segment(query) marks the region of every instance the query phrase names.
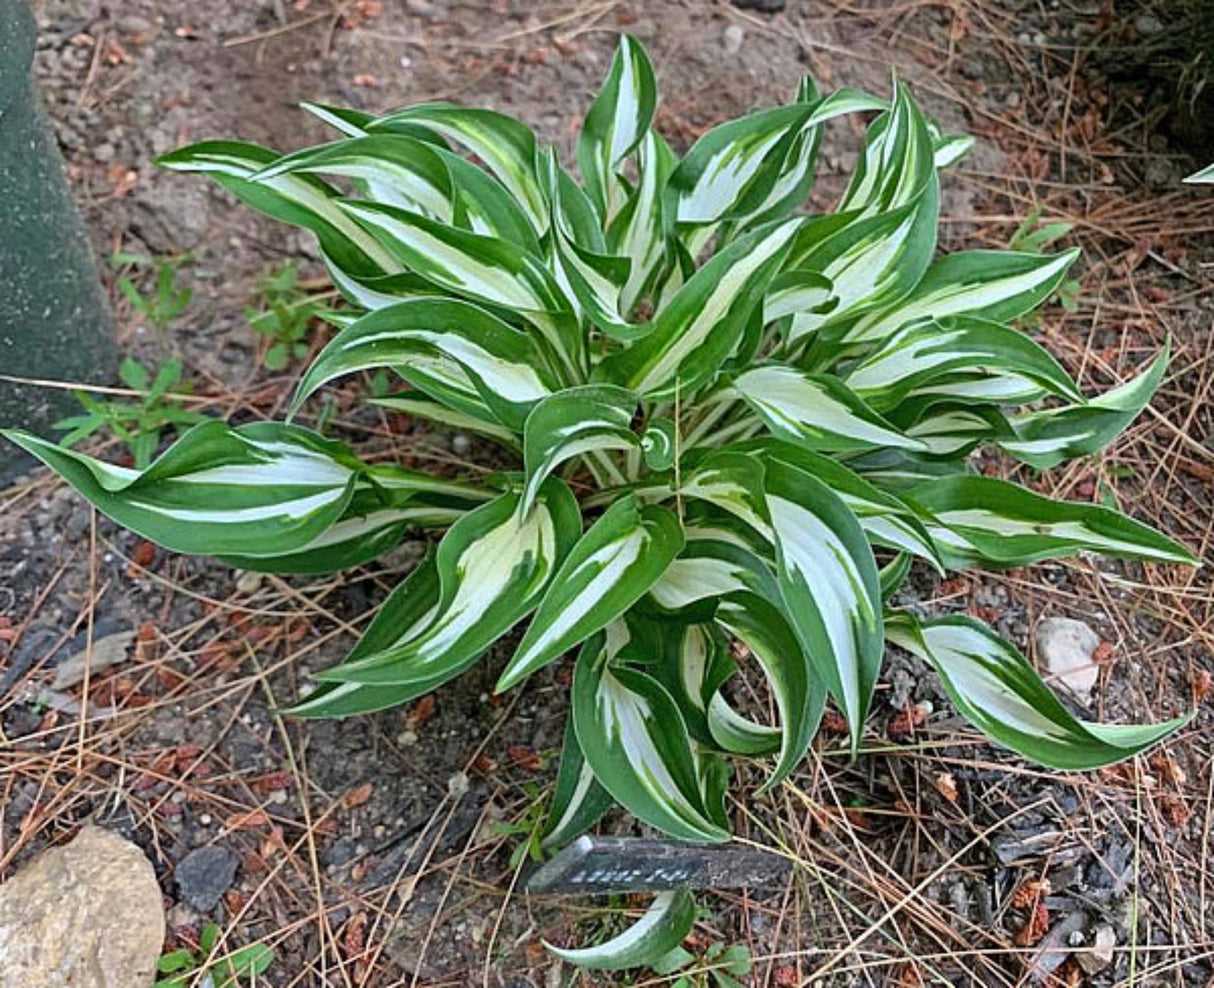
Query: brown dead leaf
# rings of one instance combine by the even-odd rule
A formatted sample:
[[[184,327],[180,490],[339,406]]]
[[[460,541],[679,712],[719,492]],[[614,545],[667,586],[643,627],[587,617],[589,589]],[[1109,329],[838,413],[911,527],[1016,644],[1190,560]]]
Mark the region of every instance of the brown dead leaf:
[[[1149,760],[1150,766],[1164,782],[1179,787],[1184,786],[1187,781],[1187,774],[1181,766],[1170,756],[1162,750],[1154,753]]]
[[[1016,946],[1024,947],[1034,945],[1042,939],[1049,927],[1049,910],[1043,901],[1037,901],[1031,911],[1030,917],[1015,935],[1013,941]]]
[[[1193,678],[1192,687],[1192,693],[1195,704],[1199,704],[1205,701],[1210,694],[1212,686],[1214,686],[1214,677],[1209,670],[1200,669],[1196,671]]]
[[[1012,895],[1011,903],[1014,908],[1021,909],[1035,908],[1036,904],[1044,897],[1051,893],[1051,884],[1048,878],[1026,880],[1021,883]]]
[[[946,772],[938,774],[934,779],[933,783],[935,787],[948,802],[955,803],[958,797],[958,792],[956,782],[952,773]]]
[[[342,801],[343,805],[346,809],[352,809],[367,803],[371,797],[374,787],[372,783],[366,782],[347,792]]]
[[[928,709],[923,703],[913,703],[897,713],[889,722],[887,729],[888,736],[894,740],[903,740],[913,735],[915,729],[922,725],[928,716]]]
[[[1183,797],[1176,793],[1170,792],[1161,793],[1158,799],[1159,808],[1166,822],[1172,827],[1178,829],[1184,827],[1192,814],[1192,810],[1187,804]]]
[[[523,745],[510,745],[507,750],[507,756],[512,764],[527,771],[536,772],[541,771],[543,767],[543,762],[539,755],[533,748]]]
[[[267,813],[260,808],[235,814],[227,818],[225,822],[226,828],[230,830],[250,829],[268,824],[270,819]]]
[[[415,728],[423,727],[434,715],[436,708],[436,697],[432,694],[427,694],[412,705],[405,716],[406,725]]]

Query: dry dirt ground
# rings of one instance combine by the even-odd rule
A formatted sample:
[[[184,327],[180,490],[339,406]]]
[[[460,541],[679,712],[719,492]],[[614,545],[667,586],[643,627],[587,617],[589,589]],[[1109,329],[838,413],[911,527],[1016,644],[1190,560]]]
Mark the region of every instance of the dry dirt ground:
[[[276,376],[263,370],[244,313],[260,271],[298,255],[318,275],[305,238],[255,217],[200,180],[158,173],[150,159],[188,140],[235,135],[286,150],[327,136],[295,103],[304,98],[377,110],[438,97],[515,112],[566,155],[620,29],[641,37],[657,65],[663,96],[659,127],[681,149],[713,123],[790,96],[800,75],[886,91],[891,65],[949,127],[975,133],[979,151],[949,179],[944,245],[1003,245],[1031,209],[1071,221],[1085,254],[1078,311],[1050,307],[1040,328],[1049,347],[1091,388],[1132,374],[1170,336],[1174,366],[1152,410],[1106,455],[1027,481],[1065,498],[1116,501],[1206,554],[1211,540],[1211,380],[1214,196],[1177,183],[1194,162],[1151,140],[1160,110],[1147,94],[1103,81],[1093,54],[1112,31],[1126,45],[1153,25],[1118,22],[1106,4],[1067,0],[791,1],[771,16],[706,2],[437,0],[41,0],[37,74],[100,258],[121,249],[194,258],[181,272],[195,299],[159,345],[110,285],[125,348],[155,360],[164,346],[184,358],[206,412],[242,421],[278,414],[299,366]],[[361,572],[314,581],[241,578],[213,561],[170,556],[117,529],[40,471],[0,493],[0,877],[90,819],[129,835],[145,849],[160,875],[173,945],[192,942],[208,920],[221,924],[226,948],[264,941],[278,958],[261,983],[306,986],[611,984],[552,964],[538,942],[603,936],[640,902],[545,901],[523,894],[500,823],[526,822],[553,779],[568,679],[556,669],[498,703],[487,698],[495,661],[409,709],[338,723],[281,723],[269,711],[295,695],[306,671],[336,661],[385,592],[421,552],[415,543]],[[848,761],[828,734],[780,793],[735,804],[740,838],[779,847],[796,862],[786,888],[709,897],[694,943],[743,942],[755,958],[753,985],[983,984],[1214,985],[1214,871],[1207,841],[1214,805],[1210,574],[1157,566],[1105,567],[1086,561],[916,585],[925,606],[980,614],[1028,649],[1042,617],[1069,614],[1091,623],[1106,644],[1090,717],[1154,719],[1199,706],[1192,727],[1158,754],[1094,776],[1039,772],[984,744],[955,717],[931,676],[906,660],[890,659],[860,760]],[[339,392],[337,430],[367,450],[456,471],[477,470],[448,439],[403,421],[357,412],[355,385]],[[205,845],[226,848],[239,860],[233,882],[203,911],[174,872],[189,852]],[[51,689],[57,665],[122,630],[137,632],[125,660],[77,685]],[[860,129],[840,124],[828,138],[812,207],[828,209],[855,158]],[[1088,975],[1070,954],[1110,927],[1117,945],[1105,969]],[[607,828],[632,833],[630,820],[611,817]],[[739,797],[756,781],[742,770]]]

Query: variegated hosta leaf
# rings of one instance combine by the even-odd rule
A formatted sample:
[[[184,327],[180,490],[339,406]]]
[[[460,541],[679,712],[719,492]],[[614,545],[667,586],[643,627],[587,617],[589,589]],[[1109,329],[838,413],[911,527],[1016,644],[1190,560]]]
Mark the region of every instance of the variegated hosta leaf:
[[[1079,252],[1074,248],[1056,255],[1046,255],[1023,252],[981,250],[958,252],[944,256],[932,264],[911,294],[886,310],[879,310],[863,317],[843,336],[847,343],[882,342],[903,326],[916,320],[954,315],[970,315],[996,322],[1007,322],[1030,311],[1043,302],[1057,289]]]
[[[680,556],[672,561],[649,591],[653,602],[666,611],[677,612],[703,601],[712,601],[737,591],[751,591],[772,600],[779,600],[779,591],[773,574],[763,560],[748,549],[733,543],[707,538],[688,540]]]
[[[889,109],[875,120],[869,128],[864,149],[849,187],[839,205],[840,213],[859,209],[863,216],[902,207],[920,197],[924,189],[935,181],[934,143],[927,120],[911,97],[909,89],[903,83],[896,83],[894,97]]]
[[[795,104],[753,113],[715,127],[697,140],[670,177],[667,194],[670,198],[672,219],[681,225],[706,226],[731,218],[747,195],[761,203],[774,184],[787,151],[814,108],[810,104]]]
[[[1049,469],[1066,460],[1098,452],[1120,435],[1147,405],[1160,384],[1167,367],[1169,347],[1165,346],[1148,367],[1133,379],[1084,403],[1032,412],[1009,419],[1015,437],[999,441],[1001,448],[1018,459],[1040,469]]]
[[[401,581],[377,610],[374,619],[347,658],[346,662],[356,662],[390,648],[399,641],[420,633],[432,618],[440,597],[440,583],[435,554],[431,551],[405,579]],[[383,710],[406,702],[416,696],[414,684],[366,684],[333,681],[322,683],[284,713],[307,719],[350,716]]]
[[[786,218],[804,204],[814,183],[816,157],[822,134],[821,123],[832,115],[852,111],[841,108],[846,101],[843,89],[824,100],[811,77],[805,76],[800,83],[794,103],[815,108],[813,113],[782,143],[772,164],[779,163],[773,180],[752,183],[752,187],[731,212],[731,230],[745,231],[772,221]],[[820,114],[823,106],[834,100],[833,106],[824,114]]]
[[[898,498],[879,489],[844,464],[795,444],[777,439],[762,438],[732,445],[737,452],[752,452],[765,461],[780,461],[809,473],[837,494],[855,516],[871,542],[925,559],[941,572],[943,564],[929,533],[915,512]]]
[[[541,331],[569,370],[576,368],[581,342],[570,319],[561,317],[567,310],[567,302],[557,283],[540,260],[505,241],[429,220],[418,214],[379,203],[343,200],[340,207],[376,235],[399,260],[418,274],[454,294],[526,315]]]
[[[379,133],[310,148],[279,158],[255,174],[252,179],[263,184],[281,174],[320,173],[342,175],[363,183],[370,199],[419,213],[434,220],[514,242],[533,253],[539,253],[539,243],[526,215],[505,189],[490,176],[445,148],[415,138],[393,133]]]
[[[677,162],[677,158],[662,138],[651,130],[644,135],[637,152],[639,179],[623,206],[613,218],[606,232],[608,245],[615,254],[628,257],[631,263],[629,274],[620,296],[620,312],[627,318],[646,291],[653,288],[656,279],[663,274],[667,264],[668,237],[663,190]]]
[[[794,320],[788,336],[792,341],[894,302],[911,291],[929,267],[935,247],[939,207],[939,189],[926,122],[904,86],[898,85],[892,107],[872,124],[863,158],[842,205],[839,221],[806,225],[793,252],[793,264],[819,273],[829,280],[838,304],[827,313],[802,312]]]
[[[374,114],[354,109],[309,101],[302,101],[299,105],[304,110],[349,137],[361,137],[367,135],[369,126],[377,119]]]
[[[838,298],[833,293],[833,286],[829,279],[815,271],[801,268],[793,268],[782,273],[774,279],[764,301],[763,320],[769,323],[788,315],[805,312],[811,313],[828,312],[838,306]]]
[[[328,681],[411,686],[416,697],[463,672],[499,637],[539,605],[544,592],[578,534],[581,525],[575,500],[565,485],[553,478],[546,484],[534,509],[525,519],[518,515],[519,495],[512,491],[465,515],[451,527],[438,547],[436,559],[441,588],[440,598],[425,620],[409,627],[395,641],[368,655],[365,651],[316,677]]]
[[[1214,183],[1214,163],[1185,178],[1184,182],[1192,184],[1207,184]]]
[[[508,689],[614,621],[647,592],[683,547],[683,534],[676,514],[659,505],[639,507],[633,495],[618,500],[592,525],[565,558],[516,652],[497,683],[497,693]]]
[[[483,489],[448,481],[390,465],[368,467],[363,484],[357,488],[342,517],[306,545],[285,553],[270,545],[266,551],[243,556],[225,555],[223,560],[236,567],[266,572],[316,574],[333,572],[362,565],[396,546],[409,528],[447,528],[465,513],[490,499],[492,495]]]
[[[572,715],[581,749],[600,784],[630,813],[674,838],[700,842],[714,842],[729,839],[723,820],[717,819],[703,781],[712,773],[705,765],[715,757],[699,749],[691,739],[679,708],[666,689],[648,674],[625,666],[613,666],[607,657],[623,646],[609,635],[597,637],[584,645],[576,665],[572,695]]]
[[[920,623],[908,614],[896,614],[886,623],[889,640],[932,664],[956,708],[992,740],[1045,766],[1065,770],[1088,770],[1118,762],[1150,747],[1187,723],[1192,715],[1148,725],[1102,725],[1076,719],[1058,700],[1022,655],[983,624],[964,616],[948,616]]]
[[[597,781],[580,748],[572,718],[567,718],[559,769],[551,805],[542,835],[542,844],[546,847],[561,848],[595,824],[613,805],[612,797]]]
[[[402,265],[375,237],[344,213],[338,203],[338,191],[312,175],[283,174],[261,182],[251,181],[255,173],[279,159],[276,153],[253,144],[231,141],[207,141],[186,146],[156,159],[158,165],[173,171],[205,173],[250,207],[275,219],[308,229],[317,237],[326,255],[350,274],[370,277],[402,271]]]
[[[923,484],[908,491],[905,499],[920,509],[935,541],[953,568],[982,564],[1012,567],[1048,559],[1069,557],[1083,551],[1116,557],[1167,563],[1195,564],[1199,561],[1182,546],[1154,530],[1115,511],[1098,505],[1050,500],[1004,480],[960,474]]]
[[[563,390],[540,401],[526,419],[524,430],[524,450],[526,481],[521,510],[527,512],[541,484],[558,465],[574,457],[598,451],[637,449],[641,442],[630,426],[638,404],[637,396],[626,390],[608,385],[587,385]]]
[[[649,422],[641,438],[641,446],[644,460],[649,469],[658,472],[667,470],[674,464],[678,450],[678,427],[672,420],[662,417],[656,417]]]
[[[710,732],[707,720],[708,704],[724,683],[736,673],[737,667],[723,633],[712,623],[669,624],[659,617],[657,635],[661,643],[660,660],[646,667],[669,692],[679,707],[691,736],[701,744],[718,747]],[[636,627],[640,622],[632,615],[630,625]],[[778,736],[775,745],[767,750],[775,750],[779,745]]]
[[[514,197],[531,222],[537,234],[545,233],[548,223],[548,211],[543,189],[537,177],[538,152],[534,134],[517,120],[496,111],[461,107],[443,103],[432,103],[410,107],[377,119],[367,127],[372,132],[391,132],[401,124],[420,125],[465,147],[481,160]]]
[[[985,375],[1015,374],[1048,393],[1082,402],[1082,396],[1067,373],[1047,351],[1020,331],[985,320],[969,317],[953,317],[910,326],[898,332],[877,349],[857,362],[844,374],[844,382],[875,409],[894,409],[907,398],[933,393],[930,386],[941,381],[981,372]]]
[[[764,487],[777,549],[777,573],[787,613],[803,649],[848,721],[854,749],[858,744],[883,655],[880,590],[875,561],[859,522],[839,497],[809,473],[777,460],[765,465]]]
[[[939,170],[950,167],[969,154],[974,145],[974,138],[969,135],[961,134],[941,135],[935,137],[933,142],[934,152],[934,165]]]
[[[545,941],[546,948],[561,959],[576,966],[598,970],[621,970],[652,965],[678,947],[691,931],[696,917],[695,901],[691,891],[680,889],[660,893],[641,918],[621,934],[599,945],[582,948],[561,948]]]
[[[652,66],[642,46],[633,38],[623,34],[620,39],[608,74],[584,120],[578,144],[578,163],[589,194],[605,225],[614,217],[621,203],[624,187],[617,173],[624,160],[634,151],[648,132],[657,105],[657,88]]]
[[[740,394],[775,434],[812,448],[834,450],[892,447],[914,450],[924,448],[924,444],[901,433],[874,411],[837,379],[829,375],[809,373],[790,366],[772,363],[758,366],[739,375],[732,382],[733,389]]]
[[[553,148],[543,159],[552,205],[551,245],[554,273],[575,311],[589,319],[590,323],[610,336],[626,341],[644,335],[648,328],[633,326],[621,314],[621,290],[628,279],[631,262],[628,258],[606,254],[603,238],[593,206],[583,192],[560,166]],[[579,225],[585,232],[579,236]]]
[[[143,537],[172,550],[189,554],[234,555],[295,552],[306,547],[342,517],[365,468],[346,447],[303,428],[275,423],[257,423],[233,428],[213,419],[194,426],[149,467],[142,471],[114,466],[23,432],[6,430],[2,434],[47,465],[104,514]]]
[[[459,431],[471,432],[485,437],[510,449],[521,452],[521,446],[515,433],[505,427],[478,417],[464,413],[432,399],[410,395],[394,395],[383,398],[369,398],[367,402],[407,416],[428,420],[451,427]]]
[[[755,594],[742,592],[723,598],[716,612],[716,621],[734,637],[744,643],[761,666],[771,686],[780,716],[781,744],[776,766],[759,791],[765,791],[779,784],[801,762],[816,732],[825,706],[826,690],[780,610],[770,602]]]
[[[923,444],[928,455],[953,459],[966,455],[982,442],[1001,438],[1010,435],[1010,428],[1000,411],[993,407],[958,405],[948,403],[941,405],[932,404],[927,413],[916,412],[914,417],[922,414],[915,423],[906,429],[906,434]]]
[[[750,318],[782,265],[801,220],[790,220],[758,230],[721,251],[696,272],[655,317],[651,333],[603,361],[596,370],[596,377],[625,386],[650,400],[674,399],[677,393],[688,394],[713,378],[739,341]]]
[[[751,533],[770,543],[774,539],[763,488],[763,466],[750,456],[727,448],[710,453],[690,466],[682,478],[680,492],[683,496],[701,499],[726,512],[746,525]],[[742,534],[740,543],[744,546],[750,545],[748,537]],[[724,541],[736,541],[726,535]]]
[[[434,298],[405,301],[367,314],[329,341],[302,379],[290,404],[292,415],[310,395],[332,379],[356,371],[379,367],[408,367],[416,360],[429,361],[436,353],[459,366],[498,420],[512,430],[521,430],[530,410],[559,387],[557,379],[546,369],[535,340],[474,305],[456,299]]]

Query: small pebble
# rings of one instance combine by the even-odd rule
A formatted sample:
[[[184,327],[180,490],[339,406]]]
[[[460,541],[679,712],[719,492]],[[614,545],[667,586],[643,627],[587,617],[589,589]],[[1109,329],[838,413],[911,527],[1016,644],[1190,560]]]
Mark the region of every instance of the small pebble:
[[[723,42],[726,52],[730,54],[735,54],[740,50],[744,37],[744,31],[739,25],[731,24],[724,30]]]
[[[449,777],[447,784],[448,791],[451,796],[457,799],[467,794],[470,784],[468,776],[462,771],[456,773]]]

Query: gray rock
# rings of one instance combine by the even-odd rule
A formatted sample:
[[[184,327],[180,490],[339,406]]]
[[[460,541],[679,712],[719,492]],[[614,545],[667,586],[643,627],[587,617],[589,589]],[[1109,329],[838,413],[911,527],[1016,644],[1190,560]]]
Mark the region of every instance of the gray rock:
[[[151,983],[166,932],[161,897],[152,866],[138,847],[101,828],[85,827],[72,843],[44,852],[0,888],[0,982],[30,988],[144,988]]]
[[[1076,960],[1085,973],[1089,975],[1095,974],[1103,970],[1112,963],[1117,939],[1116,934],[1112,926],[1106,924],[1097,927],[1094,933],[1092,946],[1088,949],[1075,954]]]
[[[191,176],[160,175],[150,181],[141,183],[132,216],[132,227],[136,229],[141,239],[156,253],[175,254],[196,246],[207,231],[210,221],[210,206],[206,187],[200,183],[188,181]]]
[[[1099,676],[1099,668],[1093,657],[1100,642],[1099,636],[1087,625],[1080,621],[1068,618],[1048,618],[1039,623],[1036,631],[1037,648],[1051,676],[1064,685],[1080,700],[1088,701]]]
[[[133,629],[111,634],[96,640],[91,649],[87,647],[63,662],[57,667],[52,689],[59,690],[67,689],[83,681],[87,669],[90,675],[95,675],[114,665],[124,662],[135,636]]]
[[[174,872],[174,877],[182,899],[190,906],[200,912],[207,912],[216,906],[223,894],[233,883],[239,862],[237,856],[227,848],[215,844],[193,850],[178,864]]]
[[[723,45],[727,53],[731,54],[735,54],[740,51],[745,35],[743,28],[736,24],[731,24],[725,30],[723,36]]]

